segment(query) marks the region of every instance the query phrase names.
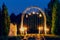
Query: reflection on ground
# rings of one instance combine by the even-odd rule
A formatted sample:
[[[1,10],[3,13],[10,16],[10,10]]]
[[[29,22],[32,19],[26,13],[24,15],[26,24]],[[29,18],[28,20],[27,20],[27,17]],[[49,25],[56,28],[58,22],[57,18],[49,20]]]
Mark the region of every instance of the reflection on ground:
[[[23,36],[23,39],[26,40],[45,40],[45,36],[50,36],[54,37],[56,35],[52,35],[48,34],[47,35],[43,34],[27,34],[25,35],[17,35],[19,36]]]

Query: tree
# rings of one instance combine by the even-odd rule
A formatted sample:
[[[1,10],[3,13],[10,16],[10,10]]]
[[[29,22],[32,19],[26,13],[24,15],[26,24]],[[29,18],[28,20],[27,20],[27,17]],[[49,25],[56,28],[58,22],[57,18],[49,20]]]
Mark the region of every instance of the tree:
[[[2,33],[2,11],[0,7],[0,37]]]
[[[47,23],[50,27],[51,29],[50,30],[52,34],[56,34],[57,29],[58,31],[57,27],[58,29],[57,24],[57,9],[58,5],[57,7],[58,3],[58,0],[51,0],[48,5],[48,8],[46,9],[45,10],[47,17]]]
[[[57,5],[56,16],[55,26],[54,30],[55,29],[54,33],[55,31],[55,34],[60,35],[60,2],[58,2]]]
[[[16,22],[16,16],[13,12],[10,16],[11,23],[15,24]]]
[[[2,26],[1,27],[1,35],[3,36],[7,36],[9,32],[10,20],[9,16],[8,15],[8,11],[4,3],[3,2],[2,9],[2,14],[1,19],[2,17],[1,22]]]
[[[55,0],[52,11],[52,24],[51,33],[53,34],[57,34],[55,33],[56,31],[56,27],[57,29],[56,25],[57,15],[56,16],[57,12],[57,6],[58,0]]]

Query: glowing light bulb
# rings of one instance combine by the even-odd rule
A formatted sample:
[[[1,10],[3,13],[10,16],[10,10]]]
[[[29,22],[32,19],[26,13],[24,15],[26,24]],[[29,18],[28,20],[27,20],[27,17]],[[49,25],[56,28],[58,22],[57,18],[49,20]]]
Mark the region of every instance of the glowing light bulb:
[[[35,14],[35,12],[32,13]]]
[[[28,18],[28,15],[26,15],[26,18]]]
[[[39,17],[42,17],[42,14],[39,14]]]

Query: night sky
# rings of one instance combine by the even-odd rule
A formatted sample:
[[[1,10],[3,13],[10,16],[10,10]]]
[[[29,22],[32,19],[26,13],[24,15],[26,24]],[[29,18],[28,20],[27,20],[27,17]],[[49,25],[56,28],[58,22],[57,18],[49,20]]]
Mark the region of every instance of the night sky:
[[[8,9],[9,15],[13,12],[14,13],[17,15],[18,14],[22,12],[28,7],[33,6],[37,6],[41,8],[43,11],[45,7],[46,9],[47,7],[47,6],[50,0],[0,0],[0,8],[2,6],[3,2],[4,2]]]

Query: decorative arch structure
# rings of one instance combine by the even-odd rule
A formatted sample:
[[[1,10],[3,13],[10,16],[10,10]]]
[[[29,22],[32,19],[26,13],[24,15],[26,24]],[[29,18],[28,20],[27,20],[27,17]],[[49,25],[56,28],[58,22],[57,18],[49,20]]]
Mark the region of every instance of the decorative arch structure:
[[[24,17],[27,11],[33,8],[35,8],[39,10],[39,12],[40,10],[44,18],[44,34],[48,34],[46,32],[46,16],[44,12],[43,10],[42,12],[42,9],[38,7],[32,6],[33,7],[29,7],[24,10],[22,15],[21,22],[21,28],[23,28],[23,23]]]

